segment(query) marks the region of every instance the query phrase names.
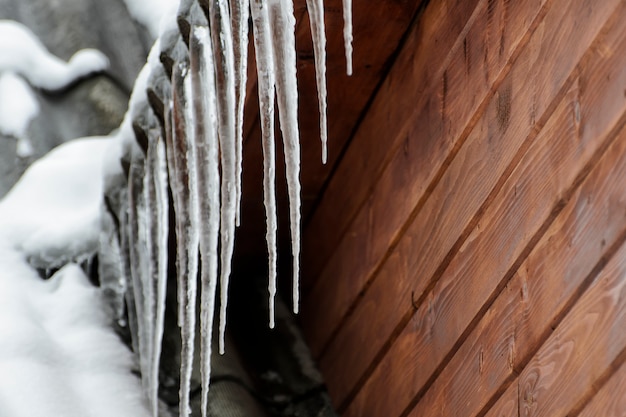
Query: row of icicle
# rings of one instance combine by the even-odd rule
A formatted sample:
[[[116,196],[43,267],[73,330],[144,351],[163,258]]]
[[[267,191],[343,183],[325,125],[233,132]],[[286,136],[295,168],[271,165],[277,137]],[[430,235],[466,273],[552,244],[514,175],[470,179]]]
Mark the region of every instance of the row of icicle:
[[[127,270],[129,317],[134,346],[139,352],[141,371],[155,417],[158,409],[158,374],[163,331],[168,262],[169,209],[168,186],[171,190],[175,217],[178,323],[181,328],[180,416],[190,414],[189,394],[194,350],[197,286],[196,275],[200,264],[202,412],[206,415],[210,373],[211,344],[218,273],[220,278],[219,349],[223,354],[228,287],[236,228],[239,224],[240,214],[244,108],[248,56],[248,22],[251,16],[256,60],[264,169],[264,199],[267,229],[266,236],[269,258],[269,325],[274,328],[274,302],[277,275],[275,171],[274,107],[277,100],[284,149],[288,190],[293,264],[293,309],[298,312],[299,296],[300,208],[300,149],[297,113],[297,94],[294,9],[290,0],[181,0],[178,11],[179,30],[165,25],[135,86],[129,112],[139,142],[143,142],[143,152],[136,150],[132,153],[128,184],[128,216],[120,221],[126,228],[121,240],[121,251],[129,255]],[[323,163],[327,160],[326,75],[323,0],[307,0],[315,57]],[[351,0],[344,0],[344,35],[348,74],[351,74]],[[153,91],[163,105],[152,112],[145,97],[136,90]],[[156,85],[164,66],[168,71],[165,85]]]

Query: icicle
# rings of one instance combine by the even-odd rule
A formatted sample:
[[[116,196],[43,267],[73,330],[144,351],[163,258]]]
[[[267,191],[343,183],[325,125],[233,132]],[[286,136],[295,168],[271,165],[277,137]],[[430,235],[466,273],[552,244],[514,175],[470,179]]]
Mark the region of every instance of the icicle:
[[[194,26],[190,32],[190,61],[192,86],[194,91],[193,102],[195,136],[197,140],[197,181],[202,196],[200,200],[201,220],[201,230],[200,247],[202,259],[201,280],[201,340],[202,416],[206,417],[211,369],[211,346],[217,282],[218,260],[217,252],[220,221],[220,207],[219,190],[220,186],[218,146],[216,96],[213,55],[208,26]]]
[[[325,48],[326,42],[324,18],[324,9],[323,0],[307,0],[307,7],[309,14],[310,24],[313,42],[315,59],[316,80],[318,95],[318,99],[320,118],[320,135],[322,146],[322,163],[326,165],[327,159],[327,112],[326,63],[326,57]]]
[[[122,279],[126,286],[125,299],[127,308],[128,322],[130,332],[133,351],[137,354],[139,353],[139,335],[137,313],[132,275],[132,244],[130,234],[131,223],[130,221],[132,208],[130,207],[129,198],[131,183],[129,174],[128,189],[120,191],[120,207],[128,207],[128,210],[120,209],[120,250]]]
[[[346,71],[348,76],[351,76],[353,71],[352,66],[352,51],[353,53],[352,42],[353,38],[352,31],[352,0],[342,0],[343,7],[344,25],[343,33],[344,37],[344,44],[346,60]]]
[[[233,37],[235,80],[236,120],[236,130],[235,135],[236,143],[236,225],[240,226],[240,220],[242,185],[242,161],[243,139],[243,116],[246,94],[247,66],[248,44],[248,25],[250,0],[230,0]]]
[[[146,325],[144,279],[146,273],[144,252],[146,248],[143,228],[145,224],[145,209],[143,196],[144,159],[143,152],[135,145],[132,152],[129,176],[128,199],[129,212],[128,223],[128,241],[130,253],[130,269],[132,280],[133,297],[135,306],[137,323],[138,354],[140,361],[140,368],[145,389],[148,390],[148,367],[150,355],[148,341],[148,329]]]
[[[156,211],[156,192],[154,183],[152,179],[153,163],[154,165],[152,145],[148,143],[148,153],[145,159],[142,194],[143,202],[143,212],[139,217],[139,232],[141,240],[145,242],[145,251],[142,255],[146,269],[142,277],[143,296],[144,304],[143,320],[146,336],[145,341],[147,354],[145,378],[147,382],[148,395],[153,407],[153,413],[156,414],[157,399],[155,394],[158,380],[155,380],[154,360],[155,354],[154,333],[156,322],[156,301],[155,297],[157,262],[157,251],[154,233],[157,219],[152,216]]]
[[[261,121],[263,152],[264,178],[264,200],[266,215],[266,239],[268,248],[269,264],[269,282],[268,286],[270,315],[269,322],[270,329],[274,327],[274,299],[276,292],[276,266],[277,260],[276,237],[277,224],[276,215],[275,180],[274,100],[275,74],[267,3],[261,0],[251,0],[251,7],[253,20],[254,38],[258,79],[259,109]]]
[[[235,94],[234,54],[230,20],[226,2],[222,0],[209,0],[209,16],[215,63],[217,98],[218,127],[221,157],[221,267],[220,288],[221,292],[220,303],[219,348],[220,355],[224,353],[224,339],[229,280],[231,271],[231,263],[234,245],[234,236],[236,220],[236,174],[235,113],[236,109]]]
[[[190,413],[189,397],[195,330],[196,280],[198,264],[199,227],[198,210],[198,192],[196,180],[195,146],[192,129],[193,119],[190,100],[191,92],[191,79],[187,76],[188,66],[187,62],[178,62],[173,66],[172,83],[173,108],[172,112],[173,134],[172,138],[174,166],[176,170],[173,189],[174,198],[178,201],[176,209],[177,231],[177,243],[179,255],[178,278],[179,322],[181,327],[182,349],[181,354],[180,412],[180,416],[186,416]]]
[[[300,185],[299,181],[300,161],[300,150],[297,113],[297,90],[295,40],[295,18],[293,14],[293,5],[290,0],[269,0],[270,25],[274,50],[274,59],[276,71],[276,86],[280,125],[283,137],[286,169],[290,208],[290,221],[293,264],[293,311],[298,314],[299,294],[299,263],[300,241]]]
[[[144,189],[148,190],[147,197],[147,206],[154,217],[151,223],[148,250],[150,261],[150,284],[153,301],[146,308],[153,317],[152,343],[152,351],[149,381],[149,398],[151,403],[153,414],[156,417],[158,412],[158,378],[164,322],[164,318],[168,260],[169,207],[167,170],[164,141],[159,128],[152,128],[149,132],[148,150],[146,162],[146,176],[144,180]]]

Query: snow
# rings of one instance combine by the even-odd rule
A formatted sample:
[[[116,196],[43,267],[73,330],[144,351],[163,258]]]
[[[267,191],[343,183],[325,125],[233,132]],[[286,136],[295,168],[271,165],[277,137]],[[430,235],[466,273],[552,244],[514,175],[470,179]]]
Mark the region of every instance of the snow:
[[[96,251],[98,243],[100,223],[100,210],[103,193],[102,177],[105,165],[103,156],[107,155],[111,146],[115,147],[114,139],[107,137],[94,137],[71,141],[56,148],[43,158],[33,164],[0,203],[0,236],[35,263],[52,267],[61,265],[71,260],[78,260],[87,257]]]
[[[109,64],[108,58],[99,51],[92,49],[84,49],[77,52],[66,62],[50,53],[34,34],[25,26],[17,22],[9,20],[0,20],[0,73],[8,71],[21,75],[33,86],[48,90],[60,90],[78,79],[91,73],[103,71],[108,68]]]
[[[147,28],[154,39],[156,39],[161,32],[161,21],[164,16],[174,15],[174,13],[179,2],[179,0],[153,0],[149,1],[143,0],[124,0],[128,11],[135,20],[143,25]]]
[[[67,417],[148,416],[139,380],[131,374],[133,362],[131,353],[111,330],[99,290],[91,285],[80,268],[74,264],[68,264],[46,281],[41,280],[20,254],[9,247],[1,247],[0,253],[0,362],[0,415],[15,417],[63,416]]]
[[[81,138],[60,146],[33,164],[0,203],[0,341],[0,414],[14,417],[63,416],[149,416],[139,379],[131,373],[134,366],[132,354],[111,329],[109,316],[100,289],[93,287],[78,265],[67,261],[83,259],[94,252],[98,243],[103,177],[118,168],[107,163],[116,151],[118,138],[114,137]],[[39,277],[32,262],[45,269],[66,264],[46,282]]]
[[[27,130],[32,119],[38,115],[39,111],[39,104],[27,82],[14,73],[10,72],[0,73],[0,133],[6,136],[11,136],[18,139],[17,154],[21,157],[27,157],[32,155],[32,146],[27,135]]]

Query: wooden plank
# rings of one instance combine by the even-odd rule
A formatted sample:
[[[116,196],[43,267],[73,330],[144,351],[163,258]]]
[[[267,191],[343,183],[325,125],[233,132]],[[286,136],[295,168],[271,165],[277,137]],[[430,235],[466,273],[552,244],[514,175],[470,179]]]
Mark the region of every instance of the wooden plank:
[[[439,366],[462,336],[475,316],[501,283],[503,277],[524,253],[527,245],[551,213],[552,208],[561,197],[600,144],[598,137],[606,136],[608,129],[618,118],[612,105],[624,101],[620,91],[613,89],[607,98],[608,114],[600,113],[601,117],[613,117],[597,124],[587,123],[580,133],[581,137],[561,132],[551,124],[536,140],[532,137],[526,139],[530,153],[508,178],[463,246],[415,314],[370,376],[364,386],[348,409],[345,415],[397,415],[420,395]],[[519,60],[526,65],[516,65],[511,76],[523,82],[512,82],[513,86],[543,85],[542,77],[552,77],[554,72],[528,68],[535,60]],[[596,63],[602,60],[596,50],[605,46],[605,35],[601,35],[575,74],[583,72],[585,81],[593,78],[594,71],[602,74]],[[379,301],[377,311],[367,319],[367,327],[377,332],[378,317],[389,317]],[[518,112],[531,112],[537,101],[524,102],[524,94],[512,94],[521,100],[512,102]],[[580,17],[579,4],[570,4],[569,9],[555,6],[552,10]],[[547,140],[553,140],[566,141],[559,153],[544,147]],[[351,357],[368,348],[369,342],[379,340],[375,337],[355,340],[368,340],[368,344],[361,343],[357,349],[349,350]],[[395,288],[393,279],[378,293],[385,297]],[[513,115],[511,125],[518,134],[525,131]],[[403,297],[411,309],[410,286],[394,302]],[[580,95],[586,96],[585,103],[594,102],[593,95],[585,89]],[[563,29],[573,22],[568,19],[557,19]],[[349,370],[338,363],[337,374],[348,374]],[[380,391],[394,392],[394,396],[375,396]],[[500,137],[501,146],[516,138]],[[533,170],[541,167],[541,176],[533,176]],[[625,16],[623,6],[615,16]],[[540,38],[548,41],[553,37],[540,34]],[[550,67],[551,61],[547,57],[543,64]],[[556,58],[558,50],[551,50],[551,56]],[[601,14],[606,21],[608,12],[604,10]],[[555,28],[548,20],[545,28]],[[577,152],[568,152],[564,148],[571,147]],[[469,189],[478,181],[465,184]],[[481,155],[493,155],[492,150]],[[517,201],[532,202],[524,205]],[[549,13],[550,19],[558,17]],[[542,187],[532,187],[539,182]],[[571,49],[562,52],[572,53]],[[584,41],[586,47],[590,41]]]
[[[438,170],[449,163],[450,152],[467,138],[470,128],[477,120],[474,116],[485,103],[495,81],[508,71],[511,56],[528,40],[527,33],[542,8],[538,0],[516,2],[496,1],[479,3],[470,19],[467,31],[458,39],[449,63],[442,76],[423,96],[428,98],[420,112],[405,122],[410,130],[402,132],[404,147],[396,151],[383,173],[375,182],[375,188],[330,259],[303,306],[303,325],[310,337],[311,350],[317,355],[327,342],[355,299],[381,264],[389,248],[393,247],[412,212],[420,209],[431,190],[428,184],[439,179]],[[380,119],[385,113],[367,119],[380,124],[379,129],[388,129],[388,124]],[[386,111],[402,110],[388,101]],[[384,144],[382,131],[375,141]],[[421,240],[426,244],[430,235],[424,233]],[[341,282],[337,282],[336,276],[342,276]],[[318,320],[327,325],[318,326]],[[446,94],[441,93],[444,83]],[[394,201],[392,209],[388,201]],[[388,136],[395,142],[394,136]]]
[[[518,412],[518,388],[517,384],[512,384],[502,396],[498,400],[495,404],[485,415],[485,417],[519,417]]]
[[[336,171],[330,179],[322,199],[305,228],[303,236],[303,285],[306,289],[314,283],[356,212],[366,198],[371,185],[380,173],[392,150],[400,146],[402,132],[417,108],[423,107],[431,98],[427,91],[441,87],[441,77],[451,54],[458,52],[463,45],[459,39],[478,0],[459,1],[453,0],[443,0],[429,3],[411,30],[397,60],[377,92],[375,97]],[[346,124],[350,129],[341,133],[348,137],[355,125],[344,118],[344,108],[338,105],[334,108],[342,113],[342,119],[335,122]],[[342,139],[329,137],[329,151],[342,149],[332,141],[338,140],[343,143]],[[369,54],[377,52],[373,45],[365,44]],[[376,20],[387,13],[371,15]],[[332,98],[335,86],[329,89]],[[344,82],[344,77],[339,77],[338,82]],[[377,2],[354,2],[364,4]]]
[[[623,364],[626,345],[626,333],[623,326],[626,321],[626,305],[623,301],[626,294],[626,245],[623,245],[574,307],[519,376],[519,391],[520,412],[526,417],[543,416],[566,416],[571,408],[580,400],[592,393],[594,383],[608,369],[616,365],[614,360],[619,359]]]
[[[511,72],[504,81],[499,92],[493,96],[486,111],[422,210],[407,230],[376,278],[321,360],[321,369],[328,374],[327,381],[332,393],[343,401],[352,388],[360,377],[363,383],[371,369],[372,361],[376,362],[385,348],[385,344],[394,331],[413,310],[413,301],[422,299],[432,285],[431,277],[438,278],[440,264],[461,248],[459,237],[473,239],[480,234],[481,221],[476,220],[488,208],[483,203],[488,197],[490,202],[523,153],[517,152],[521,147],[528,147],[535,137],[536,129],[543,124],[562,96],[559,90],[604,21],[616,3],[604,3],[606,8],[596,8],[588,20],[595,23],[594,31],[579,31],[574,35],[567,37],[562,49],[551,49],[555,42],[571,30],[585,5],[580,1],[567,7],[559,0],[549,10],[540,30],[535,33]],[[510,114],[506,131],[500,132],[499,118],[503,95],[511,97],[510,108],[515,109]],[[469,236],[474,224],[478,227],[473,236]],[[354,352],[348,358],[343,352]],[[535,86],[536,90],[529,90],[529,86]],[[358,341],[368,340],[367,345]]]
[[[614,417],[624,416],[626,409],[626,383],[626,365],[622,364],[616,372],[611,378],[600,390],[593,398],[588,405],[584,408],[579,417],[595,417],[599,416]]]
[[[396,1],[388,0],[373,2],[353,2],[354,76],[346,77],[343,43],[343,18],[341,0],[325,1],[325,19],[327,38],[328,125],[328,165],[321,164],[321,149],[319,135],[319,116],[312,47],[308,17],[302,0],[295,6],[295,14],[301,17],[298,22],[296,38],[299,97],[299,119],[302,157],[301,176],[303,207],[303,218],[307,217],[343,148],[381,78],[386,74],[387,66],[414,16],[423,0]],[[256,80],[256,76],[248,84],[248,92],[252,93],[246,107],[246,141],[244,150],[242,218],[238,235],[247,237],[236,242],[236,268],[246,268],[248,261],[255,260],[262,266],[266,251],[264,242],[265,218],[262,196],[262,176],[258,109],[255,86],[251,90],[250,83]],[[288,213],[282,154],[282,143],[278,134],[277,139],[277,199],[280,215],[279,233],[284,244],[289,238],[289,227],[281,213]],[[287,244],[286,256],[280,257],[287,261],[290,248]],[[248,66],[253,66],[252,56]]]
[[[549,228],[541,240],[504,289],[417,405],[409,415],[414,416],[424,415],[425,410],[438,408],[442,402],[453,412],[439,415],[466,416],[477,415],[495,398],[503,385],[516,375],[515,370],[522,369],[549,333],[550,327],[578,297],[580,289],[597,274],[595,267],[603,258],[611,256],[626,234],[626,200],[625,187],[616,186],[626,174],[626,130],[617,135],[611,133],[616,142],[607,151]],[[598,125],[605,116],[605,112],[615,113],[617,109],[622,111],[623,122],[626,118],[626,99],[620,107],[609,110],[612,104],[608,90],[614,90],[614,85],[605,79],[626,66],[626,56],[612,63],[613,73],[598,70],[587,85],[590,96],[597,100],[585,102],[582,96],[580,103],[584,116],[584,124]],[[571,108],[572,101],[567,98],[555,113],[553,133],[560,130],[576,135],[575,109]],[[552,152],[549,158],[563,155],[566,163],[571,163],[566,153]],[[557,139],[547,136],[551,144],[558,144]],[[526,202],[518,200],[518,204],[528,207]],[[626,33],[621,46],[626,48]],[[607,201],[612,201],[612,206],[607,210]],[[570,149],[569,153],[578,153],[578,149]],[[547,172],[535,169],[539,175]]]

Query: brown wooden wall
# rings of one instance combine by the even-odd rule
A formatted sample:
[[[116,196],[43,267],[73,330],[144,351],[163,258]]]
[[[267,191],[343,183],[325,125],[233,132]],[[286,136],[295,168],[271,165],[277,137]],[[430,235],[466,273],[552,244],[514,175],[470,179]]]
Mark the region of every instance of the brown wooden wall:
[[[431,0],[413,21],[401,49],[353,132],[345,152],[332,154],[337,163],[304,229],[303,269],[305,289],[301,320],[313,353],[318,360],[337,408],[345,416],[606,416],[626,413],[626,141],[626,0]],[[365,27],[355,28],[355,58],[367,53]],[[413,13],[411,1],[396,3]],[[357,123],[357,113],[351,112],[349,123]],[[339,113],[330,109],[331,125]]]

